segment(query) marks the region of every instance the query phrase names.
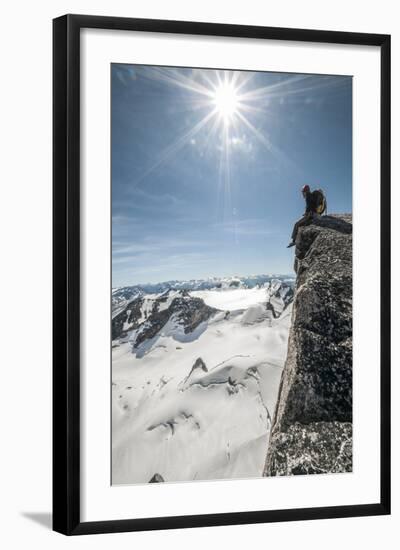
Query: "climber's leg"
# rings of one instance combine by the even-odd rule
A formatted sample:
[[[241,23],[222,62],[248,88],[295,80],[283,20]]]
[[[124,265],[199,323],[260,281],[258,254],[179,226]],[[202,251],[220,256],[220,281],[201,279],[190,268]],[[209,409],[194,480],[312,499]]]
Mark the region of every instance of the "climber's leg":
[[[288,246],[288,248],[295,245],[296,238],[299,227],[307,225],[312,221],[313,216],[311,212],[310,214],[306,214],[295,223],[294,227],[292,232],[291,241]]]

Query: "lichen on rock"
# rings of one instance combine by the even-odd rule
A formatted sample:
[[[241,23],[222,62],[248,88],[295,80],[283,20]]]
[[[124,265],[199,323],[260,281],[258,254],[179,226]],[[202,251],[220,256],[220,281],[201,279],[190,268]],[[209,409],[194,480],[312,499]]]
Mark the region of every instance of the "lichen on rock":
[[[345,422],[317,422],[304,425],[298,423],[292,424],[286,432],[279,432],[273,440],[271,449],[270,468],[274,475],[301,475],[319,473],[339,473],[352,470],[352,424]]]
[[[296,239],[295,266],[297,277],[287,357],[282,375],[277,403],[271,431],[264,473],[268,476],[315,473],[346,472],[352,470],[352,229],[351,214],[316,217],[310,225],[300,228]]]

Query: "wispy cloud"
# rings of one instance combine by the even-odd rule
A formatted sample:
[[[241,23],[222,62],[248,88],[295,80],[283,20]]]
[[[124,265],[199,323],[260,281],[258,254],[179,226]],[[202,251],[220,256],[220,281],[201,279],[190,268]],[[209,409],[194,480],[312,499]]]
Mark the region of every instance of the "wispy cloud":
[[[122,263],[144,255],[164,253],[166,251],[172,254],[174,250],[186,249],[191,251],[203,247],[209,247],[210,243],[207,241],[192,239],[178,238],[155,238],[150,236],[146,236],[139,242],[135,242],[130,244],[126,243],[122,243],[119,241],[113,242],[113,263]],[[191,252],[190,253],[195,254],[195,252]]]
[[[151,192],[148,188],[136,187],[131,187],[128,192],[132,197],[136,197],[141,199],[141,205],[143,204],[143,200],[151,203],[155,203],[158,205],[166,206],[169,205],[181,205],[186,201],[181,197],[179,197],[171,193],[159,192]]]
[[[171,274],[177,271],[187,269],[188,266],[194,267],[199,266],[209,265],[210,261],[215,261],[215,255],[196,252],[184,252],[180,254],[162,255],[149,255],[146,259],[146,263],[138,262],[138,256],[126,256],[119,261],[113,260],[113,265],[118,265],[118,277],[124,277],[129,281],[142,279],[143,280],[147,279],[151,274],[158,273]],[[164,275],[168,278],[173,278],[173,274],[172,276]]]
[[[274,233],[276,231],[266,225],[266,220],[253,218],[255,219],[247,219],[237,220],[233,219],[228,221],[220,222],[215,223],[215,227],[223,231],[228,233],[232,233],[236,235],[248,236],[267,235]]]

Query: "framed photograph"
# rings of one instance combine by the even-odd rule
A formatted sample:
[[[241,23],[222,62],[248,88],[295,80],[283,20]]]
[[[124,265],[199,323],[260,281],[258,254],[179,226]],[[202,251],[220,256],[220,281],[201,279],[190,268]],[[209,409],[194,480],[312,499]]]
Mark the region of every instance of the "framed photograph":
[[[390,36],[384,35],[187,22],[67,15],[54,20],[54,342],[53,505],[54,530],[68,535],[390,514]]]

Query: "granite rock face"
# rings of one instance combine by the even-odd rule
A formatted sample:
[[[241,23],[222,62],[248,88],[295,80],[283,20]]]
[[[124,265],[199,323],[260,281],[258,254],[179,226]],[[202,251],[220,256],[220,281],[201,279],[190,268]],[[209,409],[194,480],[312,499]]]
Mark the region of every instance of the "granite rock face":
[[[352,470],[352,424],[345,422],[318,422],[305,425],[298,423],[292,424],[286,432],[278,432],[272,442],[270,466],[271,475],[301,475],[319,473],[338,473]]]
[[[315,218],[310,225],[300,228],[296,239],[295,266],[297,277],[287,357],[281,380],[278,399],[272,426],[264,474],[268,476],[315,473],[344,472],[352,470],[352,221],[350,215],[332,215]]]

